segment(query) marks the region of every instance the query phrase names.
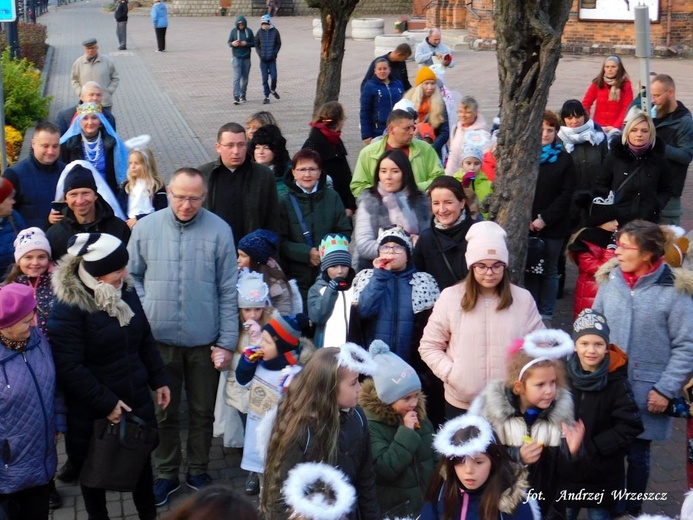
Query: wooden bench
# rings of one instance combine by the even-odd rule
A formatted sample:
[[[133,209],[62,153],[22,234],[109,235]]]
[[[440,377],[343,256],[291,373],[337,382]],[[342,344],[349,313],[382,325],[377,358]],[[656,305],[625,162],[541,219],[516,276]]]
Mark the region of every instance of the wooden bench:
[[[251,11],[251,16],[260,16],[267,13],[266,0],[252,0]],[[294,4],[293,0],[281,0],[278,16],[294,16]]]

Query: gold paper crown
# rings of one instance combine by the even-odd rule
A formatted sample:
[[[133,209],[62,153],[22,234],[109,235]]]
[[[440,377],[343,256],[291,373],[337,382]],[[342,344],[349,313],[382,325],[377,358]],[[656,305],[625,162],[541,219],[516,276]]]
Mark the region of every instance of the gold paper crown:
[[[102,113],[102,108],[101,104],[92,102],[87,102],[89,103],[84,103],[78,106],[76,110],[77,114],[80,115]]]

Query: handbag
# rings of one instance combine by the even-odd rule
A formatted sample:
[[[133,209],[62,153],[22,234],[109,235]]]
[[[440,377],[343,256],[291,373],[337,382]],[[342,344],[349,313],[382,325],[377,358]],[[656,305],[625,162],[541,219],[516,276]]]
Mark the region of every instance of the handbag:
[[[529,235],[528,242],[527,255],[525,267],[526,274],[543,275],[545,270],[546,256],[546,243],[539,235]]]
[[[107,418],[94,420],[93,433],[90,442],[86,459],[80,474],[80,483],[87,487],[110,490],[130,492],[134,490],[145,464],[149,459],[151,453],[158,444],[159,436],[156,428],[148,426],[146,422],[133,414],[128,413],[122,415],[120,423],[113,424]]]

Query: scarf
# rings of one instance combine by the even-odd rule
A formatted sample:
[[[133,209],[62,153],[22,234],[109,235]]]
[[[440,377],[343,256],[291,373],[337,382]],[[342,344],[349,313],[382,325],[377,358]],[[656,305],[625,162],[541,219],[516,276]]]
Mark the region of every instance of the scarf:
[[[648,143],[640,147],[637,147],[633,145],[628,141],[627,145],[629,149],[634,155],[638,157],[643,155],[653,146],[649,143]]]
[[[588,372],[583,370],[577,353],[571,356],[566,364],[566,368],[573,388],[586,392],[592,392],[601,390],[606,386],[609,370],[610,361],[608,351],[604,359],[594,372]]]
[[[26,347],[28,343],[29,339],[23,340],[11,340],[1,333],[0,334],[0,340],[9,350],[19,352],[23,352]]]
[[[561,152],[563,147],[560,143],[552,143],[542,147],[542,152],[541,157],[540,164],[551,163],[556,163],[558,156]]]
[[[610,86],[610,91],[608,97],[608,101],[618,102],[620,99],[620,89],[617,85],[617,78],[608,78],[604,77],[603,79],[605,84]]]
[[[312,122],[308,125],[319,130],[333,147],[337,147],[341,140],[341,131],[334,131],[327,127],[324,123],[320,122],[316,123]]]
[[[602,131],[598,131],[595,129],[593,120],[589,120],[581,126],[576,128],[572,128],[565,126],[561,126],[558,135],[568,153],[572,153],[575,145],[587,142],[594,146],[598,146],[604,140],[605,135]]]
[[[634,273],[628,273],[621,271],[624,279],[631,289],[641,277],[650,274],[656,270],[661,265],[665,258],[660,258],[657,262],[649,268],[646,272],[641,275],[638,275]]]
[[[383,204],[388,211],[389,220],[391,224],[400,226],[410,234],[419,234],[419,226],[417,218],[414,212],[409,205],[408,194],[408,189],[405,188],[395,193],[389,193],[383,188],[381,182],[378,185],[378,192],[382,198]]]
[[[85,285],[94,292],[94,300],[97,307],[106,312],[109,316],[117,318],[121,327],[127,326],[134,315],[134,313],[127,303],[121,299],[121,293],[122,289],[117,289],[111,285],[100,281],[95,278],[85,270],[81,261],[78,268],[78,276]]]
[[[462,222],[466,217],[466,209],[463,209],[460,215],[456,221],[452,224],[448,226],[442,224],[438,222],[438,221],[435,217],[434,220],[434,225],[436,229],[444,230],[446,229],[450,229],[456,226]]]

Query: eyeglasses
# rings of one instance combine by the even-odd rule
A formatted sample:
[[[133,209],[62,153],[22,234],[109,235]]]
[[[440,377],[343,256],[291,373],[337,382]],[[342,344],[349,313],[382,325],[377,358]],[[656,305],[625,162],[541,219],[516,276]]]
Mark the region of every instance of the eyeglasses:
[[[223,148],[229,149],[233,149],[246,148],[247,146],[247,142],[239,142],[237,143],[225,143],[227,144],[218,143],[219,146]]]
[[[472,267],[477,273],[482,274],[486,274],[490,270],[494,274],[501,273],[506,266],[503,262],[497,262],[490,266],[482,263],[477,263],[472,265]]]
[[[390,246],[383,245],[378,247],[378,252],[381,254],[389,253],[400,254],[405,252],[405,247],[400,245]]]
[[[303,167],[301,168],[296,168],[295,171],[301,173],[309,173],[314,174],[320,171],[320,169],[316,167]]]
[[[616,242],[616,247],[619,248],[626,250],[635,250],[635,251],[639,250],[639,247],[635,246],[628,246],[619,241]]]
[[[171,193],[171,198],[177,202],[182,204],[188,201],[192,205],[196,205],[201,203],[204,200],[205,196],[191,197],[187,197]]]

